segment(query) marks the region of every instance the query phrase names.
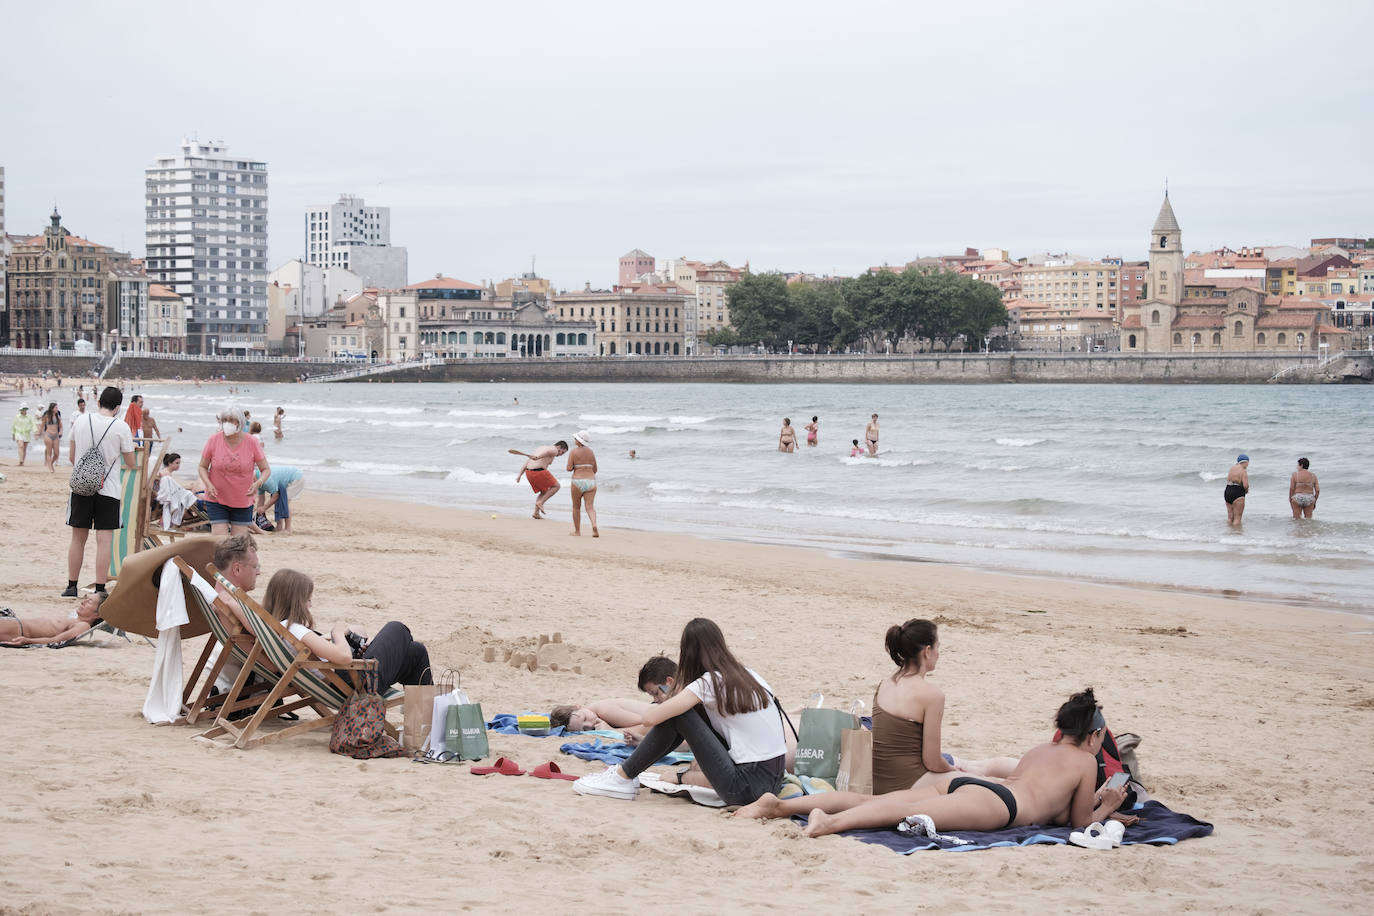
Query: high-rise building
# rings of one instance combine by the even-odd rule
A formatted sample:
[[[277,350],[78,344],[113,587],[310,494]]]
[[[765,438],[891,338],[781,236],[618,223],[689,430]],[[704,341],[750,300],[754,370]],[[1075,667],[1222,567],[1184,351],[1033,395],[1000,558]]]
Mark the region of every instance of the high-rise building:
[[[146,270],[150,277],[182,296],[186,307],[187,351],[192,354],[265,352],[266,345],[267,299],[268,188],[266,163],[230,155],[225,143],[184,140],[177,155],[160,157],[145,173],[146,227]]]
[[[307,263],[319,267],[351,270],[362,278],[365,286],[381,289],[398,289],[407,285],[408,255],[406,249],[390,246],[390,207],[368,207],[362,198],[345,194],[334,204],[313,207],[307,210],[305,222],[305,250]]]

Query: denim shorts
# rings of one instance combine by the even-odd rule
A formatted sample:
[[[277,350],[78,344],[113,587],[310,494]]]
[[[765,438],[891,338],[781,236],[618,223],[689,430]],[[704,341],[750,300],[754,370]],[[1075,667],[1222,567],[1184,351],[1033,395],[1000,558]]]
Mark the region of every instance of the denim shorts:
[[[253,522],[253,511],[251,506],[245,507],[230,507],[207,499],[204,503],[206,514],[212,524],[227,523],[246,526]]]

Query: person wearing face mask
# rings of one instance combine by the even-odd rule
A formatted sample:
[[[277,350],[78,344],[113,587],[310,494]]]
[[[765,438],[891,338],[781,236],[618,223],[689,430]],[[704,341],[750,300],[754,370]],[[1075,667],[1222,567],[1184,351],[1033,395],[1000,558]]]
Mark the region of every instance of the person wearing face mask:
[[[211,523],[211,533],[217,536],[248,532],[253,521],[253,507],[256,495],[255,466],[265,480],[271,472],[260,442],[246,432],[247,423],[244,410],[235,404],[216,416],[220,429],[211,435],[203,449],[197,473],[205,489],[205,508]]]

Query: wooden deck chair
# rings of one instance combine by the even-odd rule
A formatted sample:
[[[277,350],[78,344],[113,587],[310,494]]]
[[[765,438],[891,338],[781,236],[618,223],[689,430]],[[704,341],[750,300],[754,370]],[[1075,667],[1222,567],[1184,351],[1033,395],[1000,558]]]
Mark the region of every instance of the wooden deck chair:
[[[245,665],[256,638],[242,630],[231,633],[213,606],[214,602],[207,602],[200,590],[191,585],[193,570],[181,557],[175,557],[174,561],[180,572],[188,605],[198,608],[210,628],[210,635],[185,685],[182,704],[188,710],[183,724],[192,725],[205,716],[228,715],[261,702],[279,678],[277,672],[265,663]],[[239,697],[231,691],[212,694],[212,689],[224,668],[231,658],[258,677]],[[216,646],[221,647],[214,661],[210,661]]]
[[[151,460],[145,472],[145,488],[144,501],[147,509],[143,522],[143,530],[140,549],[146,549],[193,534],[208,532],[208,519],[198,505],[187,509],[181,524],[171,529],[162,527],[160,510],[156,508],[155,498],[157,494],[157,475],[163,459],[170,447],[170,436],[162,439],[144,440],[153,443],[161,443],[161,448],[157,450],[156,458]]]
[[[341,663],[320,660],[278,620],[270,615],[252,598],[222,577],[212,565],[207,568],[242,607],[252,627],[256,641],[247,661],[255,664],[262,657],[283,674],[253,716],[244,726],[229,722],[222,711],[208,737],[231,733],[237,748],[249,748],[333,725],[334,720],[360,680],[363,672],[376,671],[376,661],[372,659],[354,659]],[[315,710],[320,718],[299,722],[280,729],[259,733],[260,726],[271,716],[306,706]],[[405,694],[400,690],[388,689],[381,695],[386,708],[401,703]],[[246,663],[225,704],[234,703],[246,680],[248,667]],[[290,697],[293,691],[300,698],[280,706],[274,705]],[[395,738],[395,729],[388,722],[386,731]]]

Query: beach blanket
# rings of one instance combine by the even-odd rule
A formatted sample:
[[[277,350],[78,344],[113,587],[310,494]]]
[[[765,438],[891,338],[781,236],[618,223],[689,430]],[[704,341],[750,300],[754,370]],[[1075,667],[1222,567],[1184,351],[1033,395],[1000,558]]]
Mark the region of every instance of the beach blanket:
[[[629,759],[635,748],[625,743],[606,741],[598,738],[590,742],[573,742],[562,744],[559,751],[586,760],[597,760],[613,765]],[[652,765],[669,765],[694,761],[693,754],[686,752],[672,752]]]
[[[948,831],[950,835],[967,842],[960,846],[949,840],[935,840],[924,837],[906,837],[896,831],[895,826],[890,829],[870,829],[847,831],[841,834],[868,843],[884,846],[903,855],[929,849],[960,851],[978,850],[1001,846],[1024,846],[1040,844],[1054,844],[1067,845],[1071,827],[1026,826],[988,832],[970,831]],[[1134,811],[1142,820],[1126,829],[1122,845],[1148,844],[1155,845],[1172,845],[1184,839],[1207,836],[1213,832],[1213,825],[1169,809],[1157,801],[1150,801],[1136,807]],[[807,818],[795,817],[796,821],[804,824]]]
[[[503,734],[519,734],[528,737],[554,737],[568,735],[597,736],[604,737],[619,741],[624,737],[619,730],[602,729],[579,732],[567,732],[563,726],[551,727],[546,735],[530,735],[518,730],[518,716],[514,714],[496,714],[486,725],[487,730]]]

